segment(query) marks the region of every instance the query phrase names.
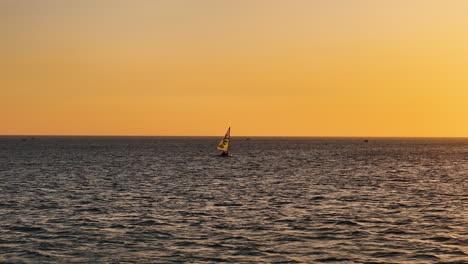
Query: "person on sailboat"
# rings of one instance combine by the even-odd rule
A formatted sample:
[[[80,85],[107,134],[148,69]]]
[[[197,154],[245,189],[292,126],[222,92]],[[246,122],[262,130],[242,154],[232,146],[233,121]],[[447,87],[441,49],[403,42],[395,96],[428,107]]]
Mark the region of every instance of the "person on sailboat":
[[[229,142],[227,138],[226,137],[222,140],[222,144],[221,142],[220,147],[223,151],[221,154],[221,156],[228,156],[229,154],[228,149],[226,149],[226,146],[228,146]]]

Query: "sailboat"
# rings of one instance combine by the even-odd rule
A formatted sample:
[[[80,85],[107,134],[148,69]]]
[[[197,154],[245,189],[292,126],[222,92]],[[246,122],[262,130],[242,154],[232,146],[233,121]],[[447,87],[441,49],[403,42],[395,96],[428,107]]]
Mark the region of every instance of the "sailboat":
[[[223,139],[222,139],[218,145],[217,149],[223,151],[221,154],[221,156],[225,157],[229,157],[230,156],[229,152],[230,140],[230,127],[229,127]]]

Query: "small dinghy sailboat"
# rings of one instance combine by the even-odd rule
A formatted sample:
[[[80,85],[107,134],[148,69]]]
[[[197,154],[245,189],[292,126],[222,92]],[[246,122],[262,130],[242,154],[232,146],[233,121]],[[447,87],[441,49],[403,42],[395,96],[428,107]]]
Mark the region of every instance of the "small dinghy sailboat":
[[[218,145],[217,149],[223,151],[220,156],[224,157],[228,157],[231,156],[229,152],[230,142],[230,127],[229,127],[223,139],[222,139]]]

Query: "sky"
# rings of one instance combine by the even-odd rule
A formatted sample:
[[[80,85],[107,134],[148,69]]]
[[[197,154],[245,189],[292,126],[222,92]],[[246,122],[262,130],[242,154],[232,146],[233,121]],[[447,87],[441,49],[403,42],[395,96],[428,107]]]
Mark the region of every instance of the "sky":
[[[183,0],[54,0],[0,0],[0,135],[165,135],[192,136],[223,135],[229,125],[233,136],[327,136],[362,137],[468,137],[468,6],[468,1],[460,0]]]

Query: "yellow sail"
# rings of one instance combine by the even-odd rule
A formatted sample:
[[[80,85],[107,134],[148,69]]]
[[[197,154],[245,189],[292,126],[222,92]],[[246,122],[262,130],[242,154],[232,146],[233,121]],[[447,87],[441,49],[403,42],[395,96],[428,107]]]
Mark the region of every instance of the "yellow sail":
[[[230,127],[229,127],[224,137],[220,142],[217,148],[219,150],[221,150],[225,152],[228,152],[230,140]]]

